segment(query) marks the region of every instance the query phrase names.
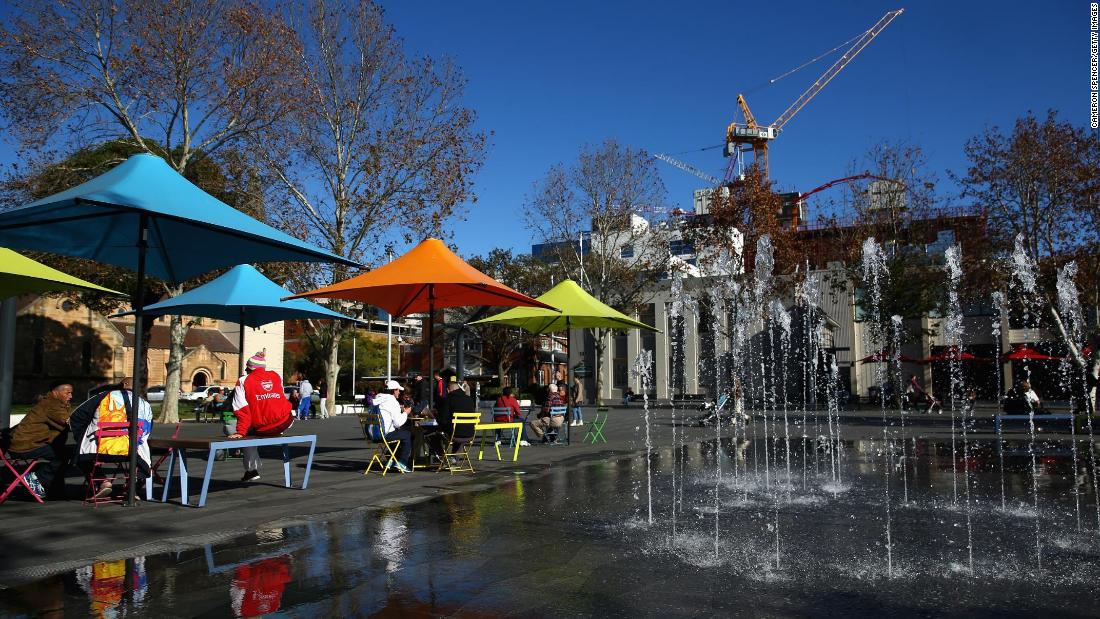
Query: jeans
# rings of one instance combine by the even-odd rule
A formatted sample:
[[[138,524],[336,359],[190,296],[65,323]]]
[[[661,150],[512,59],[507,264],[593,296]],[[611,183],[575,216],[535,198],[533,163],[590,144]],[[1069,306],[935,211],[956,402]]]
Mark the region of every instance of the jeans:
[[[309,417],[311,397],[303,397],[299,404],[298,411],[298,418],[304,420]]]
[[[33,458],[47,460],[45,464],[36,465],[34,472],[44,488],[51,492],[50,487],[58,473],[62,473],[69,461],[69,451],[67,445],[69,431],[67,427],[59,433],[50,443],[27,452],[8,452],[12,457],[29,459]],[[58,480],[60,487],[53,490],[64,490],[64,478],[63,474]]]
[[[573,416],[573,421],[578,422],[583,422],[583,414],[581,406],[576,406],[572,408]]]
[[[401,440],[396,450],[397,461],[406,466],[411,466],[412,442],[412,433],[408,430],[402,430],[398,429],[386,433],[386,437],[388,441]]]
[[[34,459],[46,460],[46,462],[35,467],[33,471],[45,489],[49,490],[57,473],[63,470],[66,463],[66,454],[62,443],[61,449],[55,450],[54,446],[47,445],[25,452],[9,452],[9,457],[29,460]]]

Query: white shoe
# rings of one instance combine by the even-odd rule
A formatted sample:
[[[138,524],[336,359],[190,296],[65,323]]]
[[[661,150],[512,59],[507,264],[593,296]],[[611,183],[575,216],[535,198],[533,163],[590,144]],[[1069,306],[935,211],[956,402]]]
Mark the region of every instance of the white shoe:
[[[525,440],[521,440],[519,443],[519,445],[523,447],[527,447],[530,446],[529,442]]]
[[[582,421],[577,421],[576,425],[579,426],[584,426],[584,422]]]

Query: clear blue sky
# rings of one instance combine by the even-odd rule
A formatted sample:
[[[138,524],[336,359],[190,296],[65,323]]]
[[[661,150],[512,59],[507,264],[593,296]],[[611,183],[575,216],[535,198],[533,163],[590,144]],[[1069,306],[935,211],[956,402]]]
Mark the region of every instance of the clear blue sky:
[[[454,222],[455,239],[463,255],[483,253],[498,245],[528,252],[532,240],[520,213],[525,194],[553,163],[573,161],[580,146],[610,137],[655,152],[675,153],[719,144],[736,111],[735,97],[869,28],[885,11],[904,6],[906,11],[790,123],[772,148],[772,175],[781,189],[805,191],[844,174],[850,162],[878,140],[908,140],[923,146],[935,171],[963,170],[963,142],[992,124],[1007,127],[1028,110],[1058,109],[1062,118],[1084,126],[1088,118],[1088,2],[1084,0],[1043,2],[915,2],[910,5],[859,0],[831,2],[535,2],[422,0],[382,2],[410,53],[453,56],[469,79],[466,103],[477,111],[481,128],[494,133],[486,163],[475,179],[478,202],[469,207],[465,221]],[[829,58],[774,85],[747,94],[758,120],[771,122],[829,65]],[[702,183],[673,167],[658,163],[672,202],[690,209],[691,191]],[[721,177],[725,162],[718,150],[678,155],[682,159]],[[8,143],[0,151],[0,163],[18,156]]]
[[[580,145],[611,137],[656,152],[675,152],[719,144],[736,111],[736,94],[754,87],[862,32],[887,11],[902,6],[907,10],[787,125],[771,152],[772,175],[782,189],[805,191],[838,176],[875,141],[905,139],[923,146],[935,171],[964,169],[963,142],[989,125],[1009,126],[1028,110],[1058,109],[1062,118],[1084,126],[1088,119],[1088,2],[884,2],[854,0],[833,2],[385,2],[388,16],[412,52],[453,56],[469,76],[468,103],[479,112],[481,127],[495,132],[486,164],[476,179],[477,202],[454,228],[462,254],[484,252],[497,245],[528,252],[532,240],[519,213],[524,196],[552,163],[572,161]],[[771,122],[831,63],[822,61],[770,87],[746,95],[759,121]],[[659,162],[672,201],[690,209],[692,189],[702,186],[694,177]],[[718,149],[679,157],[720,177],[725,163]]]

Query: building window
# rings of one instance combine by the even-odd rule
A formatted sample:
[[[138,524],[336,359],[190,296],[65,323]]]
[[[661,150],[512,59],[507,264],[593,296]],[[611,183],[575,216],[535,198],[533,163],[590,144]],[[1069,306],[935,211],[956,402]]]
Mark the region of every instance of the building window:
[[[669,251],[672,255],[679,256],[695,254],[694,249],[691,243],[682,239],[674,239],[669,241]]]
[[[91,374],[92,341],[88,340],[85,340],[82,345],[82,374],[86,376]]]
[[[40,374],[44,373],[44,338],[39,337],[34,339],[32,366],[32,372],[36,374]]]
[[[631,244],[625,244],[620,250],[620,257],[625,259],[626,258],[634,258],[634,246]]]

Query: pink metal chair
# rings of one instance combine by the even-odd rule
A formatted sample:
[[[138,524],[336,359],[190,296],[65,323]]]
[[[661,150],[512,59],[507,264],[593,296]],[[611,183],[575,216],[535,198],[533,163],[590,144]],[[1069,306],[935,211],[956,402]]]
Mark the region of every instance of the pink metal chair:
[[[129,455],[111,455],[99,453],[99,447],[104,439],[109,438],[128,437],[130,422],[101,422],[95,433],[97,448],[95,458],[87,478],[87,487],[85,504],[91,503],[96,506],[101,503],[121,503],[124,499],[115,497],[113,492],[107,496],[101,497],[96,496],[98,489],[103,482],[112,482],[119,477],[123,478],[124,483],[128,483],[131,472],[128,468]],[[102,472],[103,468],[114,464],[114,469],[109,475]]]
[[[26,479],[26,476],[33,471],[39,460],[33,458],[28,459],[13,457],[0,446],[0,460],[7,469],[14,477],[14,479],[0,496],[0,504],[6,501],[9,496],[19,487],[23,487],[34,500],[40,504],[44,502],[37,494],[33,492],[29,484]]]

